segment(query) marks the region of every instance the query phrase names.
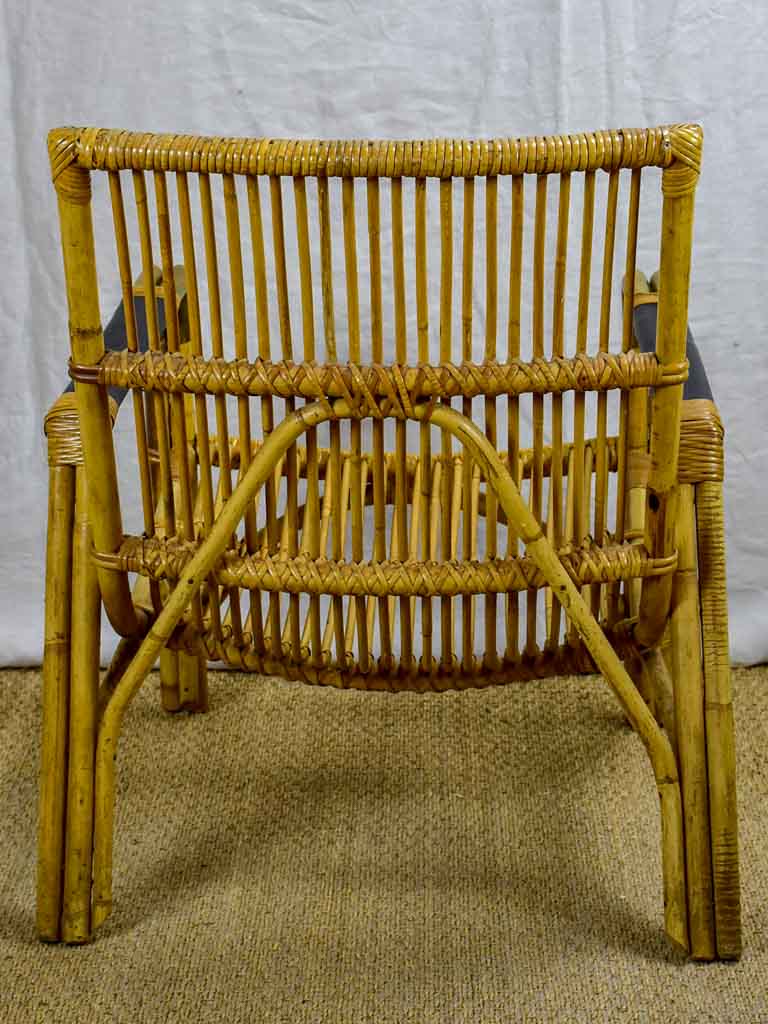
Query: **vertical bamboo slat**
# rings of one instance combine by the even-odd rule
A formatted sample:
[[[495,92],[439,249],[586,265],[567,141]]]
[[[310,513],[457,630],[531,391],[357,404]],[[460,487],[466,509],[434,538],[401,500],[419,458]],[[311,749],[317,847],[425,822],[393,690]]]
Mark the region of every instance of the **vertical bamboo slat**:
[[[547,201],[547,176],[541,173],[537,178],[534,220],[533,311],[532,334],[533,358],[544,357],[544,311],[545,255]],[[544,416],[544,395],[533,394],[532,406],[533,460],[530,484],[530,505],[532,513],[537,522],[542,523]],[[538,652],[537,635],[537,608],[538,590],[529,587],[526,598],[526,653],[529,658],[534,658]]]
[[[239,207],[234,177],[226,173],[223,177],[223,192],[227,246],[232,302],[235,357],[241,359],[248,359],[248,349],[244,278],[242,256]],[[243,479],[251,460],[251,427],[249,398],[238,395],[237,404],[240,461],[238,479]],[[259,590],[252,590],[249,595],[249,616],[251,636],[261,635],[263,631],[262,621],[261,596]],[[258,546],[255,505],[251,504],[246,510],[244,518],[244,531],[246,548],[249,553],[254,553]]]
[[[445,178],[440,180],[440,320],[439,349],[441,362],[451,362],[452,352],[453,254],[453,179]],[[448,431],[441,431],[441,477],[439,486],[433,481],[433,495],[436,500],[439,495],[440,519],[439,531],[440,539],[440,557],[444,560],[450,559],[451,497],[453,487],[452,474],[452,439]],[[453,603],[451,597],[446,595],[441,598],[441,662],[445,665],[451,665],[454,657],[453,616]],[[436,524],[430,531],[433,538],[437,536]],[[444,400],[444,404],[450,405],[450,400]]]
[[[610,323],[619,175],[619,171],[612,171],[609,176],[603,256],[603,266],[599,334],[599,351],[609,352],[610,332]],[[597,397],[597,444],[595,450],[594,520],[593,536],[597,544],[603,544],[606,530],[608,483],[607,446],[607,418],[608,396],[606,392],[600,392]],[[593,614],[599,618],[601,610],[602,587],[596,584],[592,587],[591,604]]]
[[[132,276],[124,204],[119,173],[110,171],[109,180],[117,254],[126,327],[126,345],[129,351],[138,352],[138,345],[135,318]],[[140,391],[134,390],[132,395],[139,473],[140,477],[144,528],[148,534],[153,534],[155,525],[155,499],[153,495],[152,480],[148,454],[147,431],[143,397]]]
[[[293,352],[285,242],[285,233],[281,177],[272,174],[269,179],[270,185],[271,214],[279,325],[283,360],[293,359]],[[285,518],[288,542],[281,549],[281,558],[294,558],[297,552],[298,510],[296,447],[292,445],[285,454],[286,466],[286,505]],[[290,594],[288,600],[288,615],[286,626],[292,656],[296,661],[300,661],[300,606],[298,594]],[[296,399],[288,396],[285,400],[285,415],[289,416],[296,410]],[[278,654],[277,641],[273,650]]]
[[[256,308],[256,315],[259,358],[271,359],[271,352],[265,248],[259,186],[258,179],[252,176],[247,179],[247,187]],[[256,638],[257,650],[265,650],[267,634],[270,638],[270,651],[274,657],[279,656],[280,618],[279,595],[271,591],[268,600],[268,617],[262,638]],[[277,541],[276,509],[276,488],[273,476],[266,480],[264,491],[264,501],[266,521],[266,551],[271,554],[276,553]],[[261,423],[263,438],[268,437],[274,427],[274,409],[272,395],[260,398]]]
[[[426,206],[427,184],[425,178],[417,178],[415,184],[415,248],[417,340],[417,355],[420,362],[429,362],[429,322],[427,267],[427,217]],[[431,454],[430,424],[421,423],[420,430],[421,491],[419,495],[421,526],[421,559],[428,559],[431,548],[430,534]],[[422,598],[421,603],[422,654],[422,669],[429,672],[432,662],[432,606],[430,598]],[[414,503],[418,500],[414,494]]]
[[[391,201],[394,315],[395,327],[395,348],[396,360],[403,365],[407,360],[405,272],[402,179],[393,178],[391,185]],[[407,502],[407,470],[406,465],[407,435],[405,421],[398,419],[395,429],[395,504],[393,522],[393,544],[397,540],[397,559],[404,562],[408,556]],[[399,602],[399,616],[401,655],[404,672],[411,671],[413,661],[411,602],[407,596],[401,596]],[[416,491],[414,482],[414,505],[416,502]]]
[[[562,357],[564,353],[564,341],[565,285],[571,186],[571,174],[563,174],[560,178],[554,284],[552,354],[554,358]],[[552,400],[552,456],[549,485],[551,516],[550,525],[552,542],[557,552],[561,549],[563,540],[563,475],[563,395],[553,395]],[[552,593],[548,590],[551,606],[548,641],[548,647],[553,648],[559,643],[561,611],[559,603]]]
[[[313,295],[309,232],[309,219],[305,177],[296,176],[294,180],[294,191],[300,278],[304,359],[314,361],[316,354]],[[307,455],[307,481],[302,548],[312,559],[320,555],[320,505],[317,431],[309,430],[306,437]],[[319,595],[310,595],[308,621],[312,664],[318,669],[322,664],[322,639]],[[302,645],[305,641],[306,631],[302,638]]]
[[[512,179],[510,242],[510,266],[507,358],[511,360],[520,357],[521,322],[524,201],[524,179],[522,175],[515,175]],[[520,486],[519,465],[519,397],[510,395],[507,404],[507,459],[510,475],[515,486]],[[507,622],[505,656],[508,661],[513,663],[518,659],[519,643],[519,598],[517,592],[508,594],[506,616]],[[518,550],[518,537],[513,523],[507,523],[507,555],[516,555]]]
[[[635,280],[641,176],[641,170],[635,169],[631,174],[624,278],[626,291],[622,311],[622,352],[628,352],[634,346],[632,319],[634,306],[632,284]],[[616,519],[615,536],[618,543],[625,541],[627,524],[629,517],[629,493],[628,466],[631,441],[630,435],[633,428],[630,421],[633,393],[622,391],[620,399],[618,464],[616,479]],[[622,616],[618,605],[620,584],[613,584],[608,588],[609,600],[609,621],[614,622]],[[637,406],[635,411],[642,416],[641,410]],[[629,610],[627,601],[627,615]]]
[[[202,356],[203,351],[199,293],[190,197],[187,175],[180,172],[177,176],[177,188],[187,302],[187,313],[190,345],[193,356]],[[202,536],[207,536],[212,528],[214,520],[214,493],[211,461],[208,413],[205,395],[194,395],[195,450],[199,468],[198,491],[203,523]],[[208,598],[207,608],[216,637],[220,642],[223,638],[220,611],[220,591],[214,580],[209,580],[206,586]]]
[[[176,394],[170,396],[171,456],[174,485],[174,507],[178,518],[177,527],[184,539],[191,542],[196,537],[193,516],[193,485],[190,470],[190,452],[184,396]],[[161,255],[163,295],[166,314],[166,334],[168,351],[174,353],[180,351],[180,340],[177,316],[177,301],[171,237],[171,226],[165,173],[156,172],[154,177],[158,230]],[[174,675],[177,682],[179,704],[201,709],[206,706],[204,671],[200,671],[199,654],[180,651],[177,656],[178,676]],[[203,632],[203,617],[200,597],[196,596],[190,607],[190,619],[197,635]]]
[[[474,208],[475,186],[474,178],[468,177],[464,180],[463,199],[462,285],[462,359],[466,362],[472,361],[474,241]],[[472,496],[472,466],[470,458],[464,457],[462,461],[462,478],[463,486],[462,551],[464,559],[469,558],[472,544],[472,518],[470,512]],[[474,666],[473,619],[474,611],[472,595],[462,595],[462,667],[466,674],[472,673]],[[465,396],[462,400],[462,414],[472,419],[472,399]]]
[[[143,172],[133,172],[133,179],[141,253],[142,269],[145,293],[145,304],[149,347],[151,351],[161,351],[163,346],[158,324],[154,282],[154,262],[146,184]],[[166,397],[160,392],[154,392],[152,396],[155,429],[157,433],[159,464],[159,484],[160,524],[166,536],[171,537],[175,532],[175,512],[173,492],[170,441]]]
[[[343,178],[342,204],[347,292],[347,313],[350,342],[350,360],[354,363],[361,363],[360,321],[355,216],[354,178]],[[350,486],[352,541],[352,560],[359,564],[363,559],[363,516],[361,422],[359,418],[353,418],[350,425],[351,445],[351,475]],[[365,595],[357,595],[354,601],[354,614],[358,643],[358,660],[360,669],[365,675],[370,669],[370,655]]]
[[[371,337],[372,358],[374,363],[380,363],[384,360],[380,225],[380,192],[378,179],[372,178],[367,181],[367,203],[370,275]],[[374,525],[373,558],[379,562],[386,558],[386,493],[384,424],[382,419],[375,419],[373,425],[373,483]],[[388,668],[392,663],[392,645],[389,603],[386,597],[379,597],[378,602],[379,624],[379,640],[383,667]]]
[[[573,519],[573,542],[579,546],[585,541],[589,532],[588,519],[589,502],[586,491],[590,477],[586,472],[585,459],[585,393],[577,392],[574,397],[573,458],[572,473],[569,477],[569,487],[572,497]],[[576,353],[586,353],[587,349],[591,271],[595,205],[595,173],[587,171],[584,180],[577,329],[576,336]],[[569,636],[575,637],[572,629]]]
[[[201,215],[205,254],[207,291],[208,295],[212,354],[218,359],[224,356],[218,262],[212,194],[209,176],[201,173],[199,180]],[[232,491],[232,471],[228,439],[229,435],[226,396],[218,393],[214,398],[217,436],[219,440],[219,491],[224,503],[230,498]],[[238,645],[243,643],[240,598],[237,588],[231,586],[228,590],[228,618],[234,643]]]
[[[485,359],[490,362],[497,360],[498,272],[497,260],[498,252],[497,229],[498,211],[498,177],[489,175],[486,179],[485,202],[486,282],[485,297],[486,328],[485,347]],[[498,668],[499,662],[497,650],[497,595],[485,594],[485,652],[483,661],[486,668],[492,671]],[[497,558],[497,534],[498,504],[495,492],[489,480],[486,484],[486,557],[490,560]],[[495,451],[497,445],[497,400],[487,395],[484,405],[485,434]]]

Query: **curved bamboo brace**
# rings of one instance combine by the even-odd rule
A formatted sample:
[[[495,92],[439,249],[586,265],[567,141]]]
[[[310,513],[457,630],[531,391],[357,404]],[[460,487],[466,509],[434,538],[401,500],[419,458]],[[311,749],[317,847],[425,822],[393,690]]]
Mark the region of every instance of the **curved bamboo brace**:
[[[681,794],[676,760],[670,744],[632,682],[625,668],[603,633],[518,490],[498,454],[475,424],[465,416],[445,406],[419,405],[414,410],[418,418],[427,419],[457,436],[481,465],[489,486],[493,488],[501,505],[526,545],[526,551],[542,572],[565,612],[580,634],[597,666],[615,693],[629,721],[642,740],[649,754],[661,800],[665,925],[668,936],[683,949],[688,950],[687,918]]]
[[[665,921],[667,935],[682,948],[688,949],[682,810],[677,766],[672,749],[546,538],[492,445],[467,417],[448,407],[425,403],[413,407],[414,417],[449,431],[463,443],[482,468],[509,520],[514,523],[529,552],[584,640],[596,664],[613,689],[629,721],[643,740],[652,764],[661,801]],[[93,926],[98,927],[111,911],[111,864],[114,803],[114,763],[122,716],[170,636],[183,611],[219,557],[246,508],[286,450],[303,431],[327,419],[355,415],[347,403],[340,399],[332,407],[325,401],[306,406],[284,420],[267,439],[225,507],[207,539],[185,569],[184,579],[177,585],[109,702],[100,725],[96,769],[96,821],[94,843]]]
[[[111,881],[116,747],[123,715],[172,633],[185,608],[194,597],[229,541],[248,504],[273,471],[285,451],[308,429],[332,417],[336,411],[326,402],[318,402],[299,409],[284,420],[266,439],[216,521],[206,541],[187,565],[183,580],[178,583],[107,702],[99,727],[95,775],[95,804],[92,927],[97,928],[111,912]]]

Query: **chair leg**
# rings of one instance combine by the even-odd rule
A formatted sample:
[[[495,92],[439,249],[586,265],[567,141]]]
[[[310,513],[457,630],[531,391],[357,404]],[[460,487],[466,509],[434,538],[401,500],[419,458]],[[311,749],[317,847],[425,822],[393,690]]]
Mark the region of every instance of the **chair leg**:
[[[46,568],[45,627],[42,697],[42,727],[38,822],[37,893],[37,932],[42,941],[58,941],[60,937],[65,811],[66,804],[71,622],[72,535],[75,498],[75,468],[70,465],[55,465],[50,468]]]
[[[87,942],[91,935],[91,895],[95,752],[99,680],[101,604],[95,568],[90,557],[92,542],[87,510],[87,486],[84,468],[79,466],[76,471],[76,489],[72,571],[72,652],[70,676],[69,751],[64,876],[61,937],[67,943]]]
[[[737,959],[741,952],[740,895],[733,711],[732,703],[728,635],[722,486],[720,481],[705,481],[696,486],[696,512],[705,702],[705,714],[715,927],[717,954],[720,959]]]
[[[689,947],[683,816],[678,766],[671,744],[650,711],[562,563],[542,532],[540,525],[521,496],[512,478],[485,436],[468,418],[443,405],[432,406],[415,406],[416,418],[428,418],[434,425],[448,429],[457,436],[484,470],[489,488],[493,487],[509,523],[514,525],[530,556],[554,591],[567,616],[578,631],[597,667],[614,691],[629,721],[644,743],[653,767],[660,799],[662,834],[662,863],[666,933],[677,946],[687,951]]]
[[[207,673],[207,660],[204,652],[199,654],[165,649],[160,654],[161,701],[165,711],[174,712],[183,710],[191,712],[205,712],[208,708]]]
[[[165,711],[173,713],[179,711],[181,707],[181,702],[179,680],[179,652],[169,649],[165,649],[161,652],[159,661],[161,704]]]
[[[680,773],[685,835],[686,875],[691,954],[695,959],[710,960],[716,956],[706,741],[705,730],[705,701],[698,584],[696,572],[696,557],[693,484],[680,484],[678,499],[678,564],[674,579],[673,599],[671,619],[669,660],[673,681],[676,748]]]

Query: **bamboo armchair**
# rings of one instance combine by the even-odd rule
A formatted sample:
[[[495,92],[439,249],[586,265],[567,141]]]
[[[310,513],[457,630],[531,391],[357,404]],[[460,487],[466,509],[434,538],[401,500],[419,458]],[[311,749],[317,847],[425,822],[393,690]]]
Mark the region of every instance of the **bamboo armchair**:
[[[52,175],[58,198],[68,301],[73,392],[60,397],[47,416],[50,480],[38,878],[38,932],[45,941],[85,942],[110,913],[116,749],[125,710],[159,657],[164,707],[205,710],[207,661],[339,687],[434,690],[508,683],[573,672],[601,672],[648,751],[660,796],[665,928],[671,939],[697,959],[734,958],[740,954],[738,855],[722,514],[723,430],[686,326],[692,223],[703,136],[696,125],[495,141],[340,142],[216,139],[65,128],[49,134]],[[143,523],[133,535],[124,532],[111,431],[117,406],[131,392]],[[91,185],[109,193],[122,303],[106,332],[102,332]],[[650,285],[636,270],[642,180],[661,178],[659,273]],[[101,607],[122,639],[104,679],[98,679]],[[576,262],[578,288],[567,285],[566,261]],[[621,303],[614,282],[617,259],[625,282]]]

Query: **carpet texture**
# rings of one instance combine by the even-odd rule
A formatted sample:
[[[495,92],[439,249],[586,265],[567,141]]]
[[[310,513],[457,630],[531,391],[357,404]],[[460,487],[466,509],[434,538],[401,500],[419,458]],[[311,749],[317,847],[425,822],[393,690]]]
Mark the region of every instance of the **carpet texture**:
[[[35,835],[40,683],[38,672],[0,673],[0,809],[0,1019],[6,1024],[35,1021],[202,1021],[360,1024],[549,1021],[768,1022],[768,669],[735,670],[745,945],[740,964],[699,965],[682,961],[663,938],[658,803],[649,762],[604,683],[596,678],[554,680],[483,692],[397,696],[315,689],[279,680],[212,673],[209,715],[168,717],[159,708],[157,676],[152,676],[128,713],[120,749],[114,913],[89,947],[42,946],[34,936]]]

